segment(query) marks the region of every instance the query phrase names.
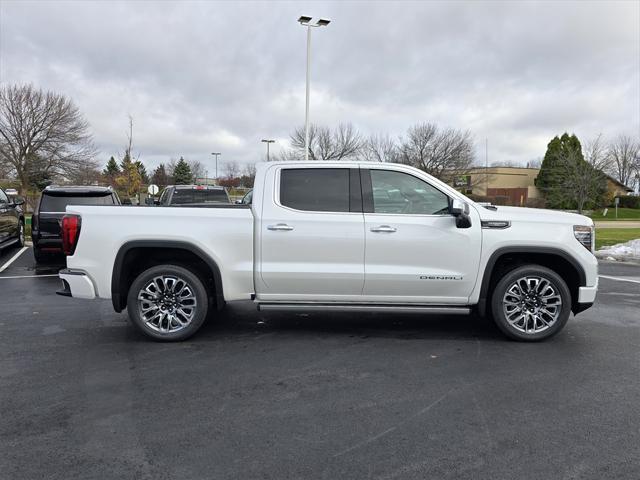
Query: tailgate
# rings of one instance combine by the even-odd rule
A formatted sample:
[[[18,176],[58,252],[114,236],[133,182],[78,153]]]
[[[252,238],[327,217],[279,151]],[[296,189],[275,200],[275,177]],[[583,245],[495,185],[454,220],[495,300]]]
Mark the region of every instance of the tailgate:
[[[61,220],[65,213],[50,213],[39,213],[39,230],[41,238],[61,238]]]

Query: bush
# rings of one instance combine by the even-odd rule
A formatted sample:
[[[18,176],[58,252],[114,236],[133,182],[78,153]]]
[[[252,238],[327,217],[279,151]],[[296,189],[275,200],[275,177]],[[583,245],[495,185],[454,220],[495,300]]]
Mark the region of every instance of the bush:
[[[618,197],[619,199],[619,207],[624,208],[640,209],[640,197],[634,196],[621,196],[623,197]]]
[[[540,208],[542,209],[546,207],[546,202],[544,198],[528,198],[526,201],[525,206],[529,208]]]

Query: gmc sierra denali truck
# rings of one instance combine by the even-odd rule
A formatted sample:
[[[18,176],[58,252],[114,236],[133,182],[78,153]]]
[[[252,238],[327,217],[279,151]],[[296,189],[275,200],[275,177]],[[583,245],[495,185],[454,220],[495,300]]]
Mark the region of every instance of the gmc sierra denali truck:
[[[117,313],[127,308],[132,325],[156,340],[183,340],[199,330],[207,315],[223,308],[227,302],[253,300],[259,310],[331,310],[491,315],[500,329],[513,340],[534,341],[551,337],[564,327],[572,311],[575,315],[594,304],[598,282],[593,223],[589,218],[576,214],[524,208],[480,206],[444,183],[419,170],[400,164],[348,162],[271,162],[258,166],[251,205],[218,205],[204,208],[184,207],[150,208],[118,206],[68,206],[62,221],[64,249],[67,256],[67,269],[60,271],[64,295],[85,299],[110,298]]]

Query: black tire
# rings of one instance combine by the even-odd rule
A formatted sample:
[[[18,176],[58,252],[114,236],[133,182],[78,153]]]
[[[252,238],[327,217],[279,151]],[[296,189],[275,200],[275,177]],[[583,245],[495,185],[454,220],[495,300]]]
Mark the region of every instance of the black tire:
[[[493,319],[500,330],[509,338],[520,341],[540,341],[552,337],[564,328],[570,315],[572,302],[570,291],[565,281],[555,272],[546,267],[531,264],[519,267],[505,274],[493,289],[491,303]],[[517,298],[509,294],[507,301],[503,303],[508,290],[515,286],[516,281],[529,277],[531,283],[525,281],[525,285],[531,286],[538,278],[543,286],[542,279],[548,281],[552,291],[540,286],[548,294],[546,299],[534,294],[524,299],[522,304],[515,306],[518,302],[513,300]],[[529,315],[532,310],[525,308],[528,304],[536,313],[543,302],[550,302],[545,308],[550,308],[557,315],[553,321],[554,316],[540,313],[535,319]],[[504,308],[513,310],[508,316],[512,319],[521,318],[522,326],[514,321],[510,322]],[[557,296],[561,300],[561,305],[557,305]],[[525,311],[526,315],[520,316],[520,311]],[[516,292],[523,290],[516,288]],[[554,292],[553,299],[550,294]],[[536,331],[538,325],[540,330]],[[551,302],[556,303],[555,307]]]
[[[201,279],[190,270],[181,266],[167,264],[155,266],[144,271],[136,277],[130,287],[127,298],[127,310],[132,323],[137,329],[147,336],[158,341],[179,341],[187,339],[197,332],[202,325],[207,315],[208,305],[208,294]],[[139,303],[138,298],[144,288],[148,286],[154,279],[163,277],[168,279],[173,278],[183,281],[195,299],[195,303],[193,315],[185,326],[176,325],[187,318],[177,313],[174,314],[182,320],[168,320],[166,313],[172,309],[170,305],[166,311],[164,305],[155,310],[159,316],[166,315],[159,321],[159,325],[154,324],[158,319],[149,322],[144,319],[141,311],[142,305],[149,307],[161,304],[153,300],[146,301],[147,298],[152,298],[146,293],[142,295],[146,298]],[[153,310],[149,309],[146,315],[151,316]],[[171,332],[172,327],[180,329]],[[174,290],[181,287],[174,285]],[[189,310],[192,307],[186,306],[185,309]]]

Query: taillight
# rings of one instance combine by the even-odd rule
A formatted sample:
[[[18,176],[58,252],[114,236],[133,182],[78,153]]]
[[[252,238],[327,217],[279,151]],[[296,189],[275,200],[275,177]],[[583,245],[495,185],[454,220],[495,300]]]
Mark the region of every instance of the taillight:
[[[65,255],[70,256],[74,254],[80,232],[81,224],[81,217],[77,215],[65,215],[62,219],[62,237],[63,251]]]

